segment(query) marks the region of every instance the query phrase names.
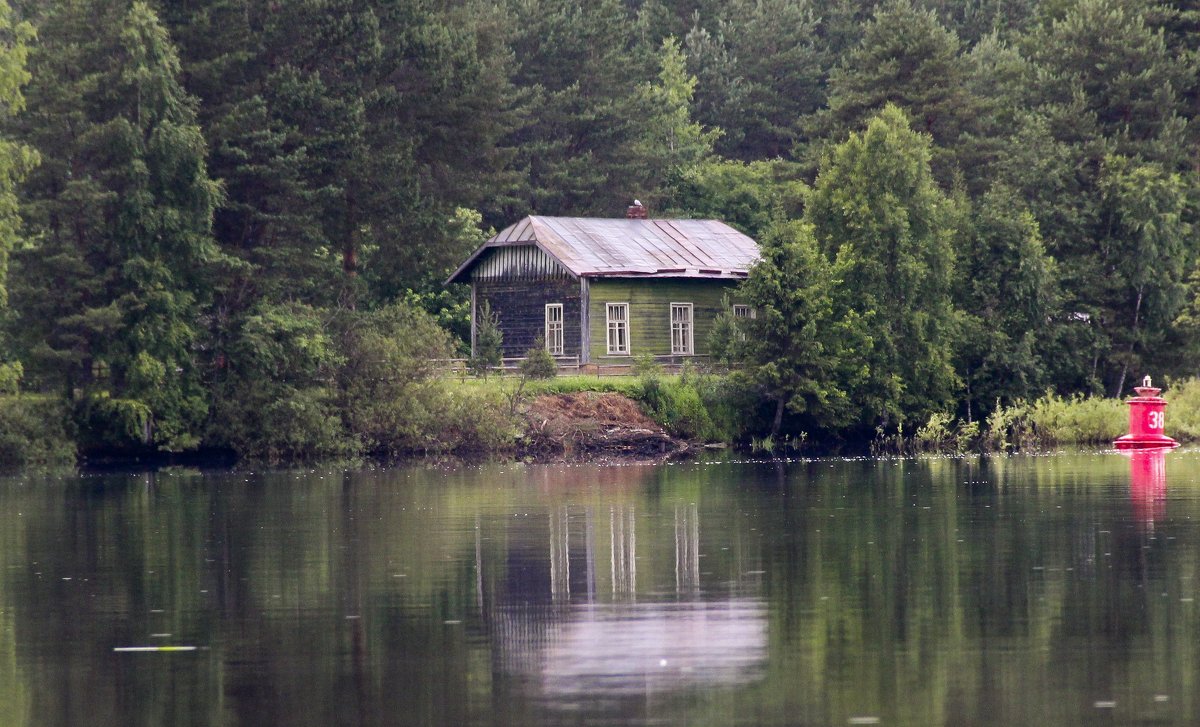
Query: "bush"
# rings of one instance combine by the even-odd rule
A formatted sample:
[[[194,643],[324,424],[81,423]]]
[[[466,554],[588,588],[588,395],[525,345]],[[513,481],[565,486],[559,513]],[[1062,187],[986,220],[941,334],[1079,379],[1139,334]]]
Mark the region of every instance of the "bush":
[[[259,305],[240,324],[227,348],[227,362],[214,385],[214,401],[208,441],[234,450],[239,456],[273,462],[341,457],[356,454],[358,447],[341,419],[336,375],[347,362],[338,341],[332,334],[328,312],[297,303]]]
[[[1059,444],[1108,444],[1127,432],[1128,416],[1126,406],[1121,399],[1076,396],[1069,398],[1048,394],[1032,403],[1028,408],[1027,416],[1036,441],[1042,445]]]
[[[551,354],[546,350],[544,341],[540,336],[533,347],[527,351],[525,357],[520,366],[520,372],[523,378],[530,380],[552,379],[557,375],[557,364]]]
[[[337,373],[340,391],[340,407],[350,432],[368,452],[391,454],[425,449],[426,431],[438,429],[444,393],[435,380],[437,369],[434,360],[448,357],[452,347],[447,334],[429,314],[397,303],[374,312],[349,314],[341,321],[337,344],[345,359]]]
[[[55,398],[35,395],[0,396],[0,467],[11,468],[38,466],[69,466],[74,464],[76,456],[75,446],[68,431],[69,412],[65,403]]]
[[[20,385],[24,373],[22,364],[18,361],[6,363],[0,363],[0,395],[15,395],[19,393]]]
[[[502,390],[490,387],[469,389],[462,387],[447,386],[442,389],[439,401],[441,406],[436,419],[428,429],[425,450],[432,452],[475,453],[485,452],[490,453],[514,450],[519,432],[515,418],[510,415],[508,402]]]
[[[83,435],[79,444],[84,453],[91,451],[119,451],[142,450],[152,445],[153,412],[144,402],[136,399],[114,398],[106,391],[93,391],[77,402],[74,414],[75,421]]]
[[[1168,380],[1168,389],[1164,394],[1169,401],[1166,424],[1166,434],[1182,441],[1200,441],[1200,379],[1190,378],[1177,382]]]

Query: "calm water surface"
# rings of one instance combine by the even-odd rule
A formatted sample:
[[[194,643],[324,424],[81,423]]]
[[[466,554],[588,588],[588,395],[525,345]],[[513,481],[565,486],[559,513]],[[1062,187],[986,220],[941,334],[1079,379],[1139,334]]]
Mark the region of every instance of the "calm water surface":
[[[164,472],[0,479],[0,726],[80,725],[849,725],[1194,725],[1200,714],[1200,451],[1176,451],[1155,462],[1106,453],[998,458],[601,466],[503,466],[249,473]],[[169,651],[125,651],[131,647],[170,647]]]

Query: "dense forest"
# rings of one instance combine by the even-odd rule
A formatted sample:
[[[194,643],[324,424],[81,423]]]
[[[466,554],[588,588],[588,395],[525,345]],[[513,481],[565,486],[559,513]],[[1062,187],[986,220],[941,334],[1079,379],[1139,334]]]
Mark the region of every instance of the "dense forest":
[[[767,412],[764,426],[876,431],[944,412],[977,419],[997,406],[1047,392],[1121,395],[1146,372],[1194,376],[1200,347],[1200,248],[1196,240],[1200,3],[1139,0],[217,0],[13,0],[0,13],[0,391],[35,394],[63,402],[71,435],[87,450],[145,444],[175,452],[205,446],[288,454],[409,446],[445,404],[424,388],[429,359],[452,355],[469,325],[465,290],[446,290],[443,279],[488,233],[528,214],[616,216],[636,196],[653,214],[721,218],[760,240],[764,258],[745,286],[758,311],[753,334],[730,336],[724,352],[747,363],[741,376]]]

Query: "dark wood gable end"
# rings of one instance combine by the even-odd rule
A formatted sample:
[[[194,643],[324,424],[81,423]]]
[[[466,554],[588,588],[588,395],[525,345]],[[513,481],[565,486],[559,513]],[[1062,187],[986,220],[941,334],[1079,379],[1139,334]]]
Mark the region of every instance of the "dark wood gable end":
[[[688,340],[696,340],[689,354],[702,353],[703,343],[722,298],[747,272],[759,255],[755,241],[721,222],[709,220],[674,220],[578,218],[529,216],[510,226],[479,247],[446,282],[469,283],[472,289],[472,347],[478,307],[486,300],[498,315],[504,338],[504,357],[521,357],[551,328],[553,338],[561,335],[561,357],[578,357],[581,362],[600,361],[646,352],[659,356],[671,355],[672,308],[691,303]],[[624,305],[627,351],[613,355],[609,341],[610,303]],[[592,290],[599,291],[606,300],[597,299]]]

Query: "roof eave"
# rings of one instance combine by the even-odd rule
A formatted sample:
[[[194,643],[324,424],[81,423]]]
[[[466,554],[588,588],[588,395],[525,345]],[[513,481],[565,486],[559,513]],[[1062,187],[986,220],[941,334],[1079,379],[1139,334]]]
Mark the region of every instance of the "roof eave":
[[[573,279],[579,279],[583,274],[570,268],[563,260],[549,250],[546,246],[536,239],[524,240],[512,240],[498,241],[494,238],[486,242],[469,256],[443,284],[448,285],[454,283],[467,283],[466,275],[480,256],[487,250],[493,248],[518,246],[532,244],[562,267]]]

